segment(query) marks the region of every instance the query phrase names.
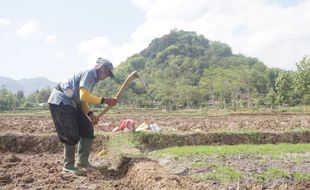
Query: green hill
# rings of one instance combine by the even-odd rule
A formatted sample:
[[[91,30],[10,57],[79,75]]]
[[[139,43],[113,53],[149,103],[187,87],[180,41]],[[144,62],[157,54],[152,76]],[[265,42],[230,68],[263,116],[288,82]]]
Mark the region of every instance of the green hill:
[[[123,98],[121,103],[128,104],[133,104],[139,107],[145,107],[164,106],[169,109],[181,107],[198,107],[208,105],[233,106],[248,106],[252,104],[256,104],[260,99],[267,97],[268,93],[273,92],[275,80],[281,69],[271,69],[266,67],[261,61],[256,58],[249,57],[239,54],[233,54],[231,48],[227,44],[217,41],[213,41],[206,39],[203,35],[198,35],[194,32],[189,32],[181,30],[173,30],[169,34],[153,40],[148,47],[139,53],[130,57],[116,68],[116,82],[111,80],[101,83],[96,89],[97,94],[102,94],[103,90],[106,96],[113,96],[117,91],[128,74],[135,70],[142,70],[143,76],[148,86],[148,90],[146,94],[139,82],[133,82]]]

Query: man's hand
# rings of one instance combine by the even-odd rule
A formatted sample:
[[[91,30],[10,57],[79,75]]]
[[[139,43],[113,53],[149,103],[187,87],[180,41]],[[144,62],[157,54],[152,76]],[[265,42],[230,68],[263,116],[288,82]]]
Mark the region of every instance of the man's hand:
[[[98,124],[99,120],[99,118],[92,113],[94,112],[91,112],[87,114],[90,120],[94,127],[96,124]]]
[[[115,98],[105,98],[104,101],[104,103],[110,106],[115,106],[117,103],[117,99]]]

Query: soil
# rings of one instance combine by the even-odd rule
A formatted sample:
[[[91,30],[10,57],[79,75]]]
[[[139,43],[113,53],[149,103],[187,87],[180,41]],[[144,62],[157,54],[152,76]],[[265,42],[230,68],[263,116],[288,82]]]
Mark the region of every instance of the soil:
[[[188,175],[184,175],[177,172],[168,165],[161,164],[159,160],[155,160],[136,158],[127,158],[119,160],[119,167],[111,167],[111,162],[103,157],[97,154],[102,145],[101,141],[107,141],[108,137],[103,136],[96,139],[91,156],[91,161],[102,168],[94,172],[88,172],[83,176],[77,176],[70,174],[65,174],[61,172],[63,161],[62,145],[56,136],[52,120],[49,116],[8,116],[0,115],[0,189],[118,189],[130,189],[134,190],[143,189],[235,189],[240,186],[243,189],[266,189],[270,188],[299,189],[305,189],[310,188],[310,181],[301,181],[289,183],[280,183],[287,186],[277,186],[270,183],[263,187],[258,184],[246,184],[226,186],[198,180]],[[194,131],[212,132],[227,131],[238,131],[242,130],[249,131],[274,132],[292,131],[304,129],[310,129],[310,119],[309,115],[300,115],[296,114],[286,115],[277,114],[263,115],[237,115],[215,116],[195,116],[180,114],[150,114],[132,115],[128,114],[118,114],[108,115],[102,118],[95,129],[97,133],[104,131],[110,131],[121,123],[123,119],[134,119],[138,125],[146,119],[152,120],[157,124],[165,131],[177,131],[186,133]],[[299,170],[310,170],[309,163],[300,164]],[[242,164],[244,160],[239,160],[235,165]],[[193,169],[187,172],[195,172]]]
[[[299,188],[304,189],[310,188],[310,180],[304,180],[298,181],[294,180],[293,174],[297,172],[303,174],[307,174],[310,170],[310,153],[297,153],[295,154],[286,154],[275,158],[269,155],[250,155],[224,156],[226,155],[216,156],[212,155],[208,156],[196,156],[177,158],[177,159],[170,156],[157,159],[161,166],[163,166],[173,172],[174,174],[184,176],[190,176],[200,181],[204,181],[208,185],[208,189],[224,189],[228,187],[232,189],[290,189],[294,190]],[[227,167],[241,174],[242,177],[238,180],[234,180],[226,182],[220,182],[207,176],[219,167]],[[285,171],[285,176],[273,176],[270,174],[269,179],[265,179],[266,171],[271,171]],[[194,164],[202,164],[198,167],[193,167]],[[223,174],[222,178],[228,179],[229,175],[225,178],[225,174]],[[296,158],[300,158],[297,161]]]
[[[161,167],[157,162],[151,160],[139,159],[128,159],[121,161],[117,169],[110,169],[107,165],[106,161],[92,154],[91,162],[100,167],[102,167],[96,171],[87,172],[82,176],[78,176],[71,174],[61,172],[63,162],[61,153],[52,154],[43,152],[38,154],[27,154],[1,153],[0,160],[0,189],[64,189],[117,189],[115,190],[126,189],[136,190],[145,189],[205,189],[203,184],[196,183],[189,177],[178,176]]]
[[[145,119],[155,122],[162,130],[171,131],[180,131],[184,132],[199,131],[209,132],[226,131],[264,131],[268,132],[300,130],[301,129],[310,129],[310,114],[249,114],[213,116],[207,116],[201,115],[199,116],[191,114],[188,115],[184,114],[154,114],[150,113],[132,114],[129,112],[119,114],[107,115],[101,118],[99,123],[96,127],[96,131],[110,131],[121,124],[121,121],[127,119],[132,119],[136,122],[136,126],[140,125]],[[30,116],[0,116],[0,133],[7,132],[37,134],[46,134],[55,133],[52,119],[48,116],[42,116],[38,117]]]

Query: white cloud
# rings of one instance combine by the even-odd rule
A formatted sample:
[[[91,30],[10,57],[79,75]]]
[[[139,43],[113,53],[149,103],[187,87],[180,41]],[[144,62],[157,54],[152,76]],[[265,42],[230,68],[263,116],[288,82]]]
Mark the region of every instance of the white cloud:
[[[295,68],[295,63],[301,60],[303,56],[309,54],[310,44],[310,0],[299,1],[283,6],[280,1],[271,4],[266,0],[254,0],[250,1],[246,0],[220,0],[216,1],[210,0],[196,0],[195,2],[186,0],[171,0],[167,1],[163,0],[144,1],[140,0],[131,0],[135,5],[146,12],[146,19],[144,23],[138,27],[131,37],[131,41],[126,46],[139,51],[146,47],[155,37],[159,37],[175,28],[196,32],[203,35],[210,40],[218,40],[231,46],[234,53],[242,53],[248,56],[257,57],[270,67],[278,67],[286,69],[291,69]]]
[[[23,36],[27,36],[32,35],[38,32],[40,32],[40,23],[36,20],[31,20],[29,21],[18,29],[17,32],[18,35]]]
[[[102,57],[107,59],[111,61],[115,66],[119,65],[122,61],[124,61],[130,56],[137,52],[146,47],[144,43],[139,43],[139,39],[138,41],[137,39],[135,43],[127,43],[123,44],[120,46],[113,45],[110,41],[108,37],[104,36],[100,36],[86,41],[81,42],[78,48],[78,52],[80,56],[84,57],[85,61],[87,61],[88,65],[90,66],[94,65],[94,64],[98,57]]]
[[[138,7],[142,10],[148,10],[154,1],[152,0],[131,0],[134,5]]]
[[[4,18],[0,18],[0,27],[9,25],[10,23],[11,25],[11,20]]]
[[[105,36],[100,36],[89,40],[81,42],[78,48],[78,51],[79,55],[84,56],[86,61],[87,61],[90,66],[95,64],[95,60],[96,61],[98,57],[102,57],[108,59],[113,62],[114,62],[116,58],[115,53],[117,52],[116,50],[117,48],[113,46],[110,42],[109,38]]]
[[[45,42],[49,44],[55,43],[57,41],[57,37],[54,35],[48,35],[46,38]]]

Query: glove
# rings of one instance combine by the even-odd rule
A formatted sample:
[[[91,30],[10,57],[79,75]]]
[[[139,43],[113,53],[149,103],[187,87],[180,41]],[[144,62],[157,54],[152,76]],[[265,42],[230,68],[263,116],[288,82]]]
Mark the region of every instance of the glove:
[[[98,124],[99,120],[99,118],[92,113],[94,112],[90,112],[87,114],[90,120],[94,127],[96,124]]]
[[[115,98],[104,98],[104,103],[110,106],[115,106],[117,103],[117,99]]]

